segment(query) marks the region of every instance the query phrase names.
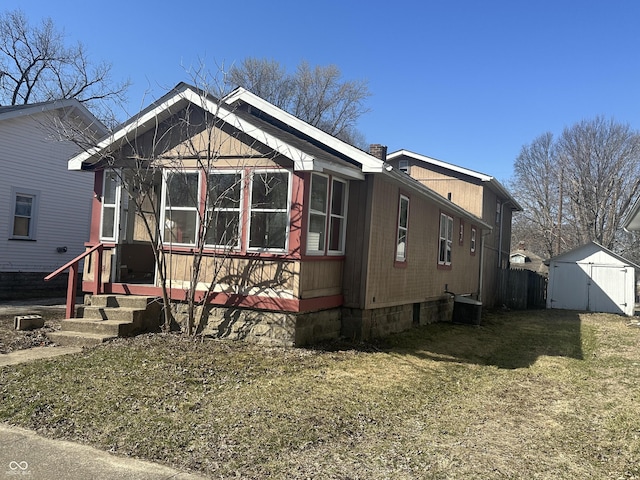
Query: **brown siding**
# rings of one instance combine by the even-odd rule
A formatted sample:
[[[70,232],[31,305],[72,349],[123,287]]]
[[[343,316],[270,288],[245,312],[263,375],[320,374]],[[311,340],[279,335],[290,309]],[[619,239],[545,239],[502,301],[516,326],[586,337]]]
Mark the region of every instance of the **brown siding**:
[[[451,193],[451,200],[455,203],[476,216],[482,217],[482,186],[455,178],[449,175],[433,171],[420,165],[412,165],[410,170],[411,176],[447,199]]]
[[[322,296],[337,295],[342,294],[343,260],[331,260],[309,261],[302,262],[300,266],[300,286],[299,295],[301,299],[313,298]]]
[[[366,289],[365,308],[376,308],[411,303],[417,303],[442,296],[446,289],[458,293],[477,293],[478,287],[479,255],[471,256],[469,247],[470,237],[470,228],[465,228],[463,245],[459,244],[457,234],[461,219],[454,217],[454,235],[452,249],[452,265],[450,269],[439,269],[437,263],[438,249],[440,209],[431,202],[416,195],[410,195],[409,220],[406,265],[399,266],[395,261],[395,256],[398,200],[401,190],[399,186],[381,177],[377,177],[374,182],[372,218],[372,231],[377,233],[371,237],[371,245],[368,263],[368,284]]]

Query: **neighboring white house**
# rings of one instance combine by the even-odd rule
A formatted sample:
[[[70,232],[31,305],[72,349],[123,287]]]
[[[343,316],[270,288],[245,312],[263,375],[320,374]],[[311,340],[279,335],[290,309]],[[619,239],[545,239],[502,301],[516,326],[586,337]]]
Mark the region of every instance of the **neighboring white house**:
[[[549,267],[549,278],[547,294],[547,308],[616,313],[633,316],[635,308],[635,286],[636,270],[640,267],[594,242],[591,242],[551,259]]]
[[[67,170],[67,160],[79,151],[79,147],[73,142],[64,138],[70,135],[106,135],[106,128],[77,100],[70,99],[43,103],[0,107],[0,250],[0,300],[26,295],[26,290],[41,290],[47,287],[43,281],[43,277],[84,251],[84,242],[88,240],[93,182],[91,176]]]

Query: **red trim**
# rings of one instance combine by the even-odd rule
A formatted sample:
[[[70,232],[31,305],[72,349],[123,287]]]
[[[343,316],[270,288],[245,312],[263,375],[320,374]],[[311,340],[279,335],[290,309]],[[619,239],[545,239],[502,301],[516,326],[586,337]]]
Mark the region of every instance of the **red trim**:
[[[104,170],[96,170],[94,174],[94,194],[92,200],[90,235],[89,241],[94,245],[100,242],[101,211]]]
[[[452,265],[450,264],[444,264],[438,263],[437,268],[439,270],[452,270]]]
[[[395,262],[394,260],[394,268],[407,268],[408,266],[407,261],[400,261],[396,260]]]
[[[343,295],[337,295],[307,299],[286,299],[253,295],[246,296],[237,294],[213,293],[208,300],[208,304],[226,307],[250,308],[274,311],[296,312],[296,313],[337,308],[343,304]],[[149,285],[126,284],[116,283],[108,283],[103,286],[103,292],[107,294],[162,296],[161,288]],[[172,300],[177,301],[186,301],[186,293],[184,289],[172,288],[169,293]],[[94,282],[84,282],[83,283],[83,291],[91,291]],[[203,292],[197,292],[196,301],[200,303],[203,299]]]

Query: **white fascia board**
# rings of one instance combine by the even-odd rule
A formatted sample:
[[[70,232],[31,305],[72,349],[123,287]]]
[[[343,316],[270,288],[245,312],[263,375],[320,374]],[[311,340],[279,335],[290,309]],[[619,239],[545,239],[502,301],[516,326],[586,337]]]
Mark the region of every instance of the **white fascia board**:
[[[468,169],[426,156],[403,149],[392,153],[387,156],[387,160],[393,160],[399,157],[404,156],[428,163],[460,173],[476,178],[484,182],[488,182],[494,179],[493,177],[485,174]]]
[[[331,135],[311,125],[244,89],[239,87],[224,98],[225,102],[231,104],[239,100],[255,107],[282,122],[288,125],[331,148],[351,158],[362,165],[362,172],[369,173],[381,172],[384,167],[384,162],[366,152],[338,139]]]
[[[155,108],[151,110],[141,117],[130,123],[103,140],[96,146],[71,158],[68,162],[68,170],[81,170],[83,163],[97,156],[102,152],[115,143],[141,128],[145,127],[148,122],[154,119],[160,113],[170,108],[174,105],[182,100],[182,93],[177,93]]]
[[[181,95],[190,102],[208,111],[233,127],[237,128],[257,141],[271,148],[294,162],[294,170],[305,171],[313,170],[315,158],[299,149],[288,144],[240,118],[227,108],[226,105],[214,102],[207,98],[190,89],[186,89]]]

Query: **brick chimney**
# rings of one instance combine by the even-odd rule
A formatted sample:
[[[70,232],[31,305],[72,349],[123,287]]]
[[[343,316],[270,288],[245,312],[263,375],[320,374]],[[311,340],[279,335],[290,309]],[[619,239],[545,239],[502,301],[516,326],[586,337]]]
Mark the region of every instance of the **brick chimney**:
[[[383,161],[383,162],[386,161],[387,153],[387,146],[386,146],[379,144],[371,144],[369,148],[369,153],[373,156]]]

